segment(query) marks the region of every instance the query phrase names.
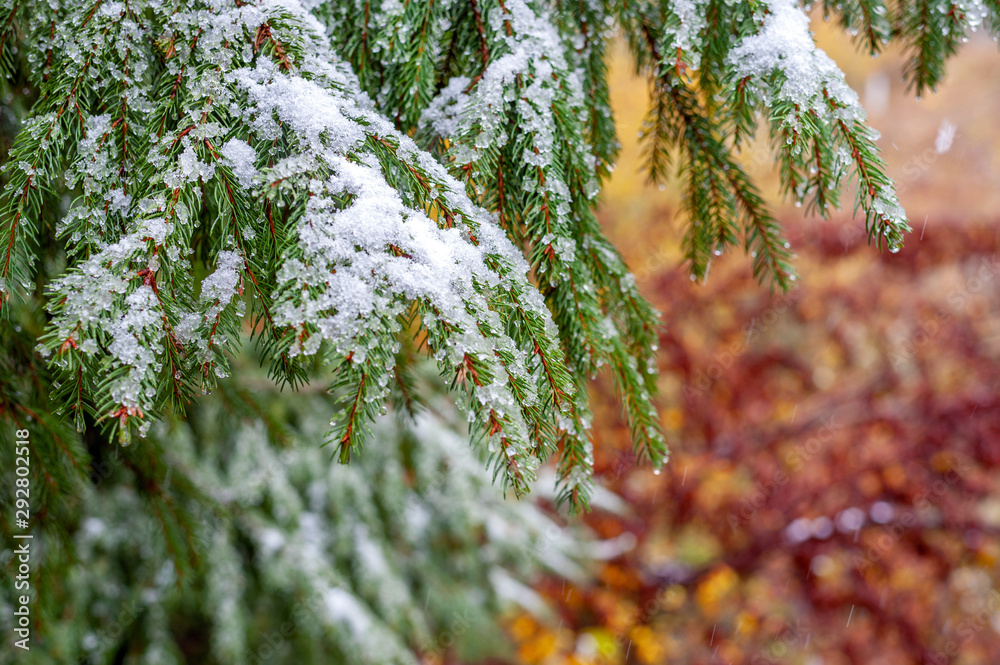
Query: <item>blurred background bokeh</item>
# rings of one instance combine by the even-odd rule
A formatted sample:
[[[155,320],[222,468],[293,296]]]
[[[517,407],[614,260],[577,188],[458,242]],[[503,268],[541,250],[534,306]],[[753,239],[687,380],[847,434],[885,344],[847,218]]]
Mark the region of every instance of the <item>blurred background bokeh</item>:
[[[868,245],[863,220],[851,219],[852,192],[845,193],[844,210],[825,223],[779,201],[770,147],[762,142],[744,153],[744,165],[767,189],[797,255],[798,287],[787,294],[771,292],[752,278],[750,259],[737,253],[716,259],[705,284],[692,282],[682,261],[679,192],[645,183],[637,137],[647,105],[647,83],[633,74],[623,46],[612,65],[613,104],[624,149],[603,201],[601,220],[631,266],[642,291],[664,313],[660,352],[662,418],[673,448],[670,464],[660,476],[635,465],[610,384],[596,385],[597,469],[604,483],[628,501],[627,517],[594,514],[586,518],[602,537],[635,534],[637,547],[600,565],[595,581],[577,586],[552,578],[539,587],[555,609],[548,618],[512,613],[507,624],[519,660],[528,663],[674,663],[737,665],[943,664],[978,665],[1000,662],[1000,52],[988,37],[967,42],[936,94],[917,101],[902,82],[903,59],[892,50],[875,60],[857,53],[850,39],[814,16],[813,26],[822,47],[838,62],[865,105],[914,230],[900,254],[881,253]]]

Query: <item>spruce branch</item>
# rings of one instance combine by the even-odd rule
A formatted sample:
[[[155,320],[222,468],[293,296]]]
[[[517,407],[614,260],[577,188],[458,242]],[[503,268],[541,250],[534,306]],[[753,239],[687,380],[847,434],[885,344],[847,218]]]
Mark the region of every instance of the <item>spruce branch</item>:
[[[310,8],[266,2],[158,3],[144,0],[38,3],[0,2],[0,71],[21,107],[37,97],[3,166],[4,192],[0,196],[0,306],[6,318],[30,318],[44,299],[48,322],[35,325],[39,358],[52,374],[51,394],[78,430],[99,424],[125,444],[165,415],[181,417],[207,392],[218,390],[249,338],[276,384],[301,389],[321,372],[341,414],[326,438],[344,461],[357,455],[387,402],[418,418],[411,371],[415,355],[428,354],[462,399],[472,430],[506,487],[526,491],[540,462],[558,452],[559,501],[579,509],[589,502],[593,457],[586,382],[606,366],[616,387],[637,452],[659,466],[667,456],[655,413],[657,316],[595,218],[598,196],[618,149],[608,98],[607,55],[615,27],[625,30],[637,69],[651,81],[652,103],[643,134],[649,175],[662,184],[680,173],[689,227],[683,244],[695,277],[706,277],[714,256],[739,242],[752,255],[754,275],[785,289],[793,279],[787,243],[739,157],[763,118],[778,157],[782,192],[812,213],[829,216],[849,178],[857,183],[856,212],[865,216],[872,243],[896,251],[909,227],[859,103],[834,64],[815,46],[804,11],[792,0],[754,2],[618,0],[598,3],[496,0],[372,3],[365,0],[314,3]],[[883,5],[879,0],[824,5],[872,52],[897,39],[912,53],[908,75],[918,90],[934,86],[965,35],[983,25],[997,31],[997,2]]]

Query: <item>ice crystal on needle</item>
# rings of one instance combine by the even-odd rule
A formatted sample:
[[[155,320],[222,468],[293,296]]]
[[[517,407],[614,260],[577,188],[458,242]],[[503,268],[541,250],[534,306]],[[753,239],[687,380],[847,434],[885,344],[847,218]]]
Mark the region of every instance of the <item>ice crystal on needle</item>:
[[[700,65],[703,39],[703,32],[707,25],[706,11],[708,3],[701,0],[677,0],[669,5],[672,16],[665,26],[665,42],[668,46],[668,52],[674,52],[683,53],[692,69],[698,69]]]
[[[254,180],[258,173],[255,163],[257,156],[255,150],[245,142],[232,138],[221,148],[220,153],[227,159],[226,164],[232,171],[240,186],[248,189],[253,186]]]

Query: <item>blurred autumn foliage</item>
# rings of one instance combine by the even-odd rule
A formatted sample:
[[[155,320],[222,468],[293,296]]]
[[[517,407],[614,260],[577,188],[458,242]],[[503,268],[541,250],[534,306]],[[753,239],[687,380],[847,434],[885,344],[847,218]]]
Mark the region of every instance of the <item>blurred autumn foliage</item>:
[[[835,665],[1000,664],[1000,148],[1000,56],[990,40],[967,43],[937,95],[917,102],[901,84],[902,59],[890,52],[877,61],[855,54],[851,43],[817,18],[813,23],[822,45],[841,65],[865,102],[914,228],[902,253],[882,255],[866,244],[863,223],[851,219],[849,208],[831,223],[801,218],[801,210],[779,208],[801,272],[797,290],[773,294],[753,281],[749,258],[737,255],[717,258],[705,285],[691,282],[681,260],[678,193],[653,189],[636,176],[641,158],[636,140],[647,91],[619,59],[611,80],[624,154],[605,198],[602,220],[634,269],[641,289],[664,314],[660,359],[663,422],[671,437],[672,459],[661,476],[634,464],[612,389],[600,382],[595,388],[598,473],[630,504],[627,518],[593,514],[586,519],[605,538],[631,532],[638,538],[635,549],[603,564],[595,582],[583,587],[547,579],[539,589],[558,610],[548,621],[513,615],[508,627],[520,661],[528,663],[642,663]],[[764,178],[773,161],[764,145],[747,151],[747,168]]]

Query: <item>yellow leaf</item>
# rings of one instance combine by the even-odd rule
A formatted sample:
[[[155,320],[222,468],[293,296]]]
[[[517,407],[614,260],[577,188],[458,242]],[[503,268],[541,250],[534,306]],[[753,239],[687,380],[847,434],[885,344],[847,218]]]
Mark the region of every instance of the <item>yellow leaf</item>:
[[[728,566],[723,565],[716,568],[703,579],[699,583],[695,592],[695,600],[704,613],[709,616],[713,616],[718,613],[719,605],[724,598],[738,583],[738,575]]]

